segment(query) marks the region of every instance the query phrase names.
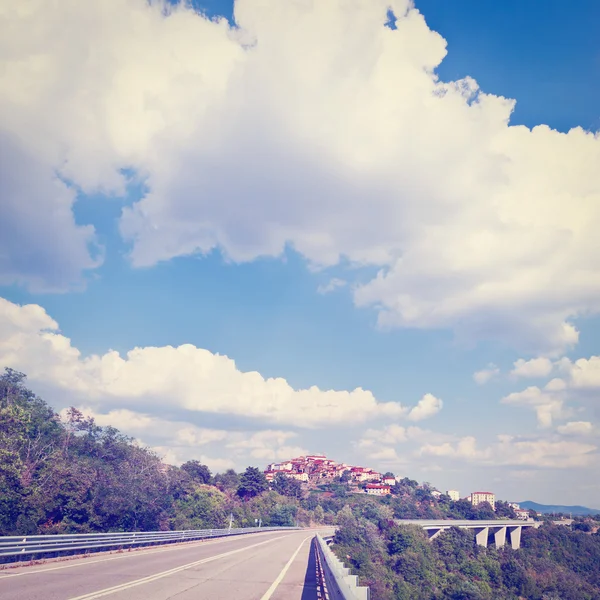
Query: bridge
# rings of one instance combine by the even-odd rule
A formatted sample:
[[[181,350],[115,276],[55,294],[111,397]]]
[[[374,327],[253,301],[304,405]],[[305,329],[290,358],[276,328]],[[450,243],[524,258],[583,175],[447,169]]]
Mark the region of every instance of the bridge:
[[[516,520],[434,520],[430,521],[424,520],[396,520],[397,524],[417,525],[426,530],[430,539],[434,539],[444,531],[456,527],[475,531],[475,538],[478,545],[486,547],[492,542],[497,548],[503,547],[508,540],[513,549],[520,549],[521,533],[523,528],[532,527],[536,528],[540,526],[540,522]]]
[[[87,549],[102,550],[90,554],[0,565],[0,597],[4,600],[93,600],[104,598],[111,600],[196,600],[203,597],[218,600],[369,600],[369,589],[358,585],[358,580],[334,555],[325,540],[333,536],[333,526],[317,529],[275,528],[268,530],[208,530],[193,532],[148,532],[0,538],[0,557],[44,557]],[[522,527],[540,526],[536,523],[516,521],[441,521],[403,520],[399,524],[413,524],[424,528],[431,540],[450,527],[473,529],[478,544],[486,546],[491,539],[500,548],[508,538],[513,548],[519,548]],[[138,547],[139,544],[154,544],[149,547]]]

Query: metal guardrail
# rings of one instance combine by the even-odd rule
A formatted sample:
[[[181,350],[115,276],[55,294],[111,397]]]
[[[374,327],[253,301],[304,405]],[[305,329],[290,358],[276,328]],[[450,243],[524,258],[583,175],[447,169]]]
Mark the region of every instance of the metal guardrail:
[[[346,568],[342,562],[338,559],[321,536],[317,533],[316,537],[317,557],[318,568],[322,569],[326,583],[327,596],[332,600],[370,600],[370,588],[358,585],[358,576],[350,574],[350,569]]]
[[[283,531],[300,529],[296,527],[253,527],[249,528],[241,528],[198,530],[104,533],[15,536],[0,537],[0,563],[3,558],[16,557],[27,555],[50,554],[77,551],[96,550],[106,548],[117,548],[182,542],[202,539],[255,533],[269,531]]]

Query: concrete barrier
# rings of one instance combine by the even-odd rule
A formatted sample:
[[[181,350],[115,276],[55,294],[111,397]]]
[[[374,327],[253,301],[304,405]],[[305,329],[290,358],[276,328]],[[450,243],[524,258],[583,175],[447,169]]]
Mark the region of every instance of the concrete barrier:
[[[323,538],[317,533],[316,538],[317,562],[317,568],[321,567],[325,581],[324,592],[324,600],[370,600],[370,591],[368,587],[358,585],[358,576],[350,574],[350,569],[346,568],[342,562],[337,558]]]

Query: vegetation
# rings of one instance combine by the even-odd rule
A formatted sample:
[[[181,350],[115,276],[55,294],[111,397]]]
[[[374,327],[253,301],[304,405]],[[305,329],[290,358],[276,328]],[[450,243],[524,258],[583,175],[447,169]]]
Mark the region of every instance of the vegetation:
[[[546,523],[539,529],[529,528],[523,531],[521,550],[516,551],[507,546],[501,549],[479,547],[474,542],[474,534],[468,530],[453,528],[431,541],[419,526],[399,525],[391,518],[393,514],[389,506],[381,505],[374,511],[360,511],[346,507],[340,512],[334,550],[361,577],[362,583],[370,586],[373,600],[435,600],[439,599],[466,600],[597,600],[600,596],[600,535],[571,530],[567,527]]]
[[[306,493],[304,484],[279,474],[270,486],[259,468],[249,466],[241,475],[232,470],[213,475],[207,466],[193,460],[178,467],[167,465],[154,453],[111,427],[101,427],[72,407],[62,420],[46,403],[25,387],[25,376],[8,368],[0,378],[0,535],[216,528],[227,527],[232,516],[234,526],[254,526],[258,518],[265,525],[338,524],[334,550],[372,587],[372,600],[403,599],[436,599],[475,600],[500,599],[567,600],[600,598],[600,537],[597,522],[579,516],[572,528],[545,524],[538,530],[524,531],[521,551],[478,548],[468,530],[453,529],[430,542],[421,528],[397,524],[399,519],[428,518],[487,519],[515,517],[510,506],[498,501],[495,514],[487,504],[475,508],[465,501],[452,502],[448,496],[434,497],[431,486],[406,478],[395,484],[392,495],[381,498],[351,493],[344,478]]]
[[[110,427],[101,427],[72,407],[63,420],[42,400],[25,387],[25,375],[7,368],[0,378],[0,531],[0,535],[185,529],[227,527],[232,514],[234,526],[253,526],[258,518],[266,525],[308,524],[315,518],[310,511],[301,510],[294,487],[279,487],[277,491],[269,491],[263,474],[257,467],[250,467],[240,475],[231,470],[213,477],[207,466],[191,460],[179,468],[164,464],[156,454]]]

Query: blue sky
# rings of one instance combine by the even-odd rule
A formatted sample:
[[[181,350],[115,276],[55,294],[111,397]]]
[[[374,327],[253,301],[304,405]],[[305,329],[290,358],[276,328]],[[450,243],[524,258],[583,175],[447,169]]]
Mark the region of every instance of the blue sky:
[[[51,21],[40,45],[61,68],[25,102],[17,93],[6,104],[13,113],[2,126],[2,145],[20,144],[4,194],[7,222],[0,248],[0,297],[6,299],[1,327],[9,343],[0,346],[0,363],[28,372],[32,384],[59,409],[73,403],[138,437],[175,462],[198,456],[216,470],[253,462],[261,466],[292,451],[324,451],[341,461],[357,462],[427,480],[443,489],[493,488],[505,499],[600,504],[600,489],[588,480],[597,467],[600,381],[594,357],[600,354],[600,282],[593,256],[599,245],[584,223],[598,223],[600,197],[597,170],[600,93],[600,48],[593,27],[600,17],[599,4],[583,0],[566,10],[563,3],[505,2],[415,2],[430,30],[398,12],[396,59],[388,61],[379,34],[342,13],[307,14],[307,26],[286,40],[285,27],[297,17],[268,3],[264,13],[245,0],[240,25],[260,51],[241,50],[216,26],[191,11],[149,18],[147,38],[120,39],[120,30],[98,16],[99,47],[111,50],[132,71],[124,74],[108,58],[66,67],[88,43],[84,31],[90,15],[76,13],[70,26],[81,27],[71,46],[56,44]],[[240,372],[257,371],[264,378],[284,378],[292,389],[367,390],[381,403],[402,403],[404,413],[378,408],[340,403],[318,428],[302,419],[311,402],[246,384],[230,391],[227,375],[202,375],[215,405],[195,399],[196,374],[203,360],[166,367],[158,391],[137,381],[160,374],[164,347],[186,344],[231,358]],[[484,93],[517,100],[509,125],[545,125],[564,134],[578,125],[593,136],[511,137],[505,141],[502,101],[482,107],[483,120],[473,111],[430,113],[422,89],[437,77],[444,83],[473,78]],[[379,85],[360,53],[378,53],[395,100],[378,108],[351,109],[348,134],[332,107]],[[116,350],[123,357],[134,348],[159,348],[158,364],[148,359],[114,388],[110,373],[84,359]],[[497,205],[506,226],[519,222],[514,238],[502,228],[478,249],[459,250],[460,241],[496,216]],[[91,268],[81,227],[92,226],[94,244],[102,249],[102,264]],[[210,16],[232,16],[231,2],[194,3]],[[332,61],[324,71],[314,62],[322,96],[312,91],[311,52]],[[424,248],[418,241],[433,232],[439,219],[444,243]],[[12,305],[40,305],[48,314],[38,322]],[[489,148],[501,149],[516,172],[502,172]],[[427,393],[436,399],[422,418],[410,412]],[[541,211],[528,201],[548,194],[548,189],[561,190]],[[509,375],[516,360],[541,360],[518,375]],[[482,221],[471,211],[499,194]],[[437,65],[424,83],[414,61]],[[354,29],[337,41],[335,28],[347,18]],[[55,344],[48,348],[47,318],[56,320]],[[262,394],[279,394],[276,417]],[[476,253],[489,253],[483,265],[465,267]],[[14,56],[32,57],[15,36]],[[564,388],[542,390],[552,378],[562,380]],[[245,51],[255,62],[236,72]],[[329,406],[315,397],[315,415]],[[143,110],[132,99],[143,88]],[[332,279],[345,283],[323,294]],[[115,1],[111,11],[134,11]],[[147,43],[158,34],[157,55]],[[447,56],[436,36],[434,30],[447,41]],[[136,426],[136,414],[154,421]],[[561,323],[576,326],[577,340]],[[410,107],[398,117],[393,104]],[[381,128],[375,119],[390,108]],[[80,355],[64,349],[65,337]],[[45,116],[34,109],[38,94]],[[56,176],[67,185],[56,193]],[[89,100],[90,89],[105,103]],[[363,101],[377,103],[381,91]],[[480,296],[489,284],[494,294]],[[557,487],[557,476],[570,485]]]

